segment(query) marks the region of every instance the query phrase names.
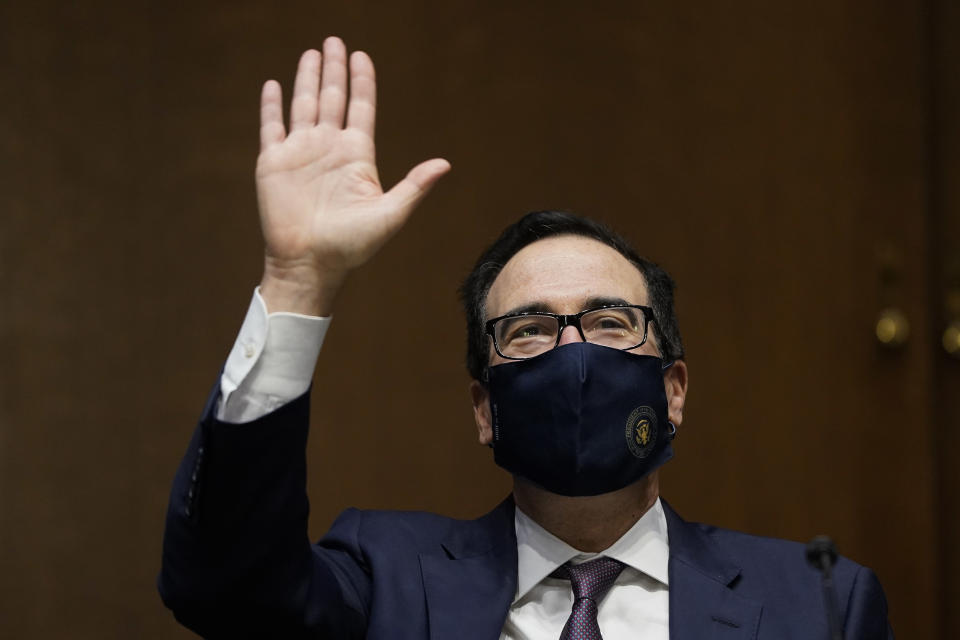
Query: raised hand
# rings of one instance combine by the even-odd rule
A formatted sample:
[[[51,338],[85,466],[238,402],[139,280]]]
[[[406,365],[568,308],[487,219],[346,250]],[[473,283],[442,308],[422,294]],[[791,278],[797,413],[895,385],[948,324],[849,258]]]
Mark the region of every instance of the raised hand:
[[[259,209],[265,245],[265,267],[260,289],[270,311],[293,311],[315,315],[329,315],[334,295],[348,272],[368,260],[402,225],[420,200],[451,165],[444,159],[432,159],[415,166],[404,179],[384,193],[376,170],[374,137],[376,85],[373,63],[365,53],[355,51],[348,60],[345,45],[337,38],[327,38],[322,52],[307,50],[300,59],[292,97],[289,134],[283,124],[281,86],[274,80],[264,83],[261,108],[261,147],[256,172]],[[350,83],[349,100],[347,85],[348,66]]]

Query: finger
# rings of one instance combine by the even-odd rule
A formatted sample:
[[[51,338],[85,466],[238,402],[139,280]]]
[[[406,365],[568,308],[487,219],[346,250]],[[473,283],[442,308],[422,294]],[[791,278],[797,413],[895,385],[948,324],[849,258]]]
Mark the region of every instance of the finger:
[[[314,126],[317,122],[317,100],[321,57],[318,51],[311,49],[303,53],[299,62],[293,90],[291,105],[290,131]]]
[[[330,37],[325,40],[323,48],[323,61],[319,100],[319,121],[331,124],[339,128],[343,126],[344,116],[346,108],[347,84],[347,66],[346,47],[340,39],[335,37]]]
[[[282,143],[286,134],[284,127],[282,113],[282,92],[280,84],[274,80],[269,80],[263,85],[261,97],[261,122],[260,131],[261,151],[274,144]]]
[[[406,215],[422,200],[437,181],[450,170],[451,166],[447,160],[440,158],[436,158],[421,163],[410,170],[406,177],[398,183],[385,195],[390,199],[395,201],[397,209],[401,211]]]
[[[350,58],[350,97],[347,118],[347,127],[361,130],[372,138],[374,134],[376,107],[376,83],[374,66],[372,61],[366,53],[358,51],[352,54]]]

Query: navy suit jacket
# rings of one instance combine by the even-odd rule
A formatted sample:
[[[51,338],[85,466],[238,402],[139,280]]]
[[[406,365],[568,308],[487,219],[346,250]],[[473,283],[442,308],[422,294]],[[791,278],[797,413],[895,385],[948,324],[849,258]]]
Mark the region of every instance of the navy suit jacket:
[[[209,639],[247,637],[496,640],[516,590],[517,560],[513,501],[508,499],[480,519],[463,521],[427,513],[347,510],[317,545],[307,539],[306,446],[309,402],[306,395],[253,423],[237,425],[219,423],[214,416],[216,392],[211,397],[175,479],[168,512],[159,585],[162,598],[182,623]],[[738,533],[684,521],[664,502],[669,538],[669,620],[671,640],[728,639],[788,640],[828,638],[818,574],[806,564],[803,545]],[[846,640],[892,639],[883,592],[872,571],[841,557],[834,572]]]

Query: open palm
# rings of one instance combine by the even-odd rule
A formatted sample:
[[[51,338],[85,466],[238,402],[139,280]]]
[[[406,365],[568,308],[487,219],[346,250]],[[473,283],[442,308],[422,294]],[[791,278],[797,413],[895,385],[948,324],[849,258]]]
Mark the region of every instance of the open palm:
[[[373,63],[365,53],[353,52],[348,64],[345,46],[338,38],[327,38],[322,55],[314,49],[302,54],[293,88],[289,134],[284,127],[280,84],[271,80],[264,84],[261,109],[261,148],[257,166],[257,188],[262,229],[266,245],[266,270],[306,278],[340,278],[370,258],[403,223],[432,185],[450,168],[445,159],[432,159],[415,166],[406,177],[387,192],[382,189],[376,169],[374,137],[376,84]],[[348,65],[350,85],[349,100],[347,89]]]

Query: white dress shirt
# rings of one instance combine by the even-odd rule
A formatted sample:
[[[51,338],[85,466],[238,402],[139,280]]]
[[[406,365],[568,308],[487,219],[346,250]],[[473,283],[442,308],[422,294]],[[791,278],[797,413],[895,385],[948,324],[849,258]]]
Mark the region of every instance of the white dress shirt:
[[[516,509],[515,521],[518,549],[518,576],[517,591],[501,634],[501,640],[557,640],[571,612],[574,600],[570,580],[548,577],[554,570],[568,561],[579,563],[605,555],[626,565],[606,595],[598,604],[598,625],[605,640],[637,639],[652,640],[667,640],[669,604],[668,591],[668,541],[665,515],[659,497],[654,504],[629,530],[607,549],[599,553],[583,553],[570,546],[547,531],[520,510]]]
[[[220,382],[221,394],[217,410],[218,420],[233,423],[242,423],[256,420],[301,395],[309,388],[323,340],[330,323],[330,317],[318,317],[286,312],[269,313],[257,286],[239,334],[225,364]]]
[[[548,577],[550,573],[567,561],[579,563],[601,556],[613,558],[626,565],[598,607],[598,623],[605,640],[643,639],[648,640],[667,640],[669,607],[668,590],[668,540],[665,516],[659,499],[621,538],[601,553],[582,553],[551,534],[518,509],[514,512],[518,550],[518,577],[517,590],[501,634],[501,640],[557,640],[572,609],[573,596],[570,581]],[[236,342],[229,355],[220,381],[221,395],[216,414],[220,420],[232,423],[248,422],[263,416],[304,393],[309,387],[330,319],[283,312],[269,313],[257,287]]]

